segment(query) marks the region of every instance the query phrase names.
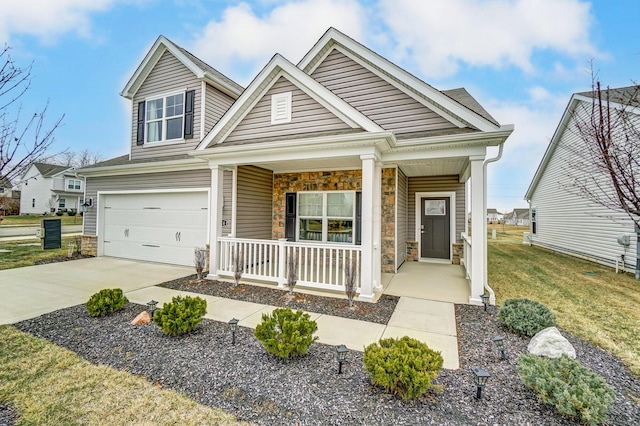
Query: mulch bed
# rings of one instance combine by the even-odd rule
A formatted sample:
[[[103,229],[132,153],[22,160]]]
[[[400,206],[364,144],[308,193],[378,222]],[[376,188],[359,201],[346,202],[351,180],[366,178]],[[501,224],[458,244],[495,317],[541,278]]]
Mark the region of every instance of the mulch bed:
[[[443,370],[435,382],[443,388],[443,393],[430,392],[420,399],[405,402],[371,385],[362,361],[362,353],[351,351],[343,375],[336,374],[335,347],[314,343],[306,356],[290,360],[282,360],[269,355],[255,338],[251,329],[239,327],[236,345],[231,346],[228,324],[205,319],[195,332],[180,338],[168,337],[155,325],[133,326],[129,323],[145,306],[129,304],[123,310],[108,317],[97,319],[89,317],[83,304],[15,324],[19,329],[44,338],[78,353],[91,362],[106,365],[144,377],[152,383],[179,391],[200,403],[225,410],[243,420],[265,425],[341,425],[345,424],[384,425],[571,425],[576,423],[555,413],[554,408],[540,403],[532,392],[520,382],[515,368],[518,354],[525,353],[528,339],[511,334],[499,323],[494,306],[486,313],[478,306],[456,305],[461,369]],[[608,425],[640,424],[640,383],[616,357],[563,331],[576,349],[579,361],[606,379],[616,392],[616,399],[611,409]],[[470,366],[482,366],[492,375],[481,399],[477,401]],[[504,334],[508,359],[500,362],[491,339],[497,334]]]
[[[16,424],[17,420],[17,415],[15,411],[10,405],[0,404],[0,426],[12,426]]]
[[[159,286],[176,290],[187,291],[214,296],[276,306],[289,307],[294,310],[300,309],[306,311],[382,324],[387,324],[397,305],[399,297],[386,295],[382,295],[376,303],[354,301],[354,307],[349,307],[347,299],[343,299],[313,295],[296,292],[290,296],[288,290],[250,285],[240,284],[236,287],[231,283],[222,281],[198,280],[196,274],[164,283]]]
[[[46,259],[39,260],[35,262],[34,261],[34,265],[50,264],[53,263],[63,262],[81,259],[90,258],[95,256],[84,255],[80,254],[76,254],[70,257],[66,256],[59,256]]]

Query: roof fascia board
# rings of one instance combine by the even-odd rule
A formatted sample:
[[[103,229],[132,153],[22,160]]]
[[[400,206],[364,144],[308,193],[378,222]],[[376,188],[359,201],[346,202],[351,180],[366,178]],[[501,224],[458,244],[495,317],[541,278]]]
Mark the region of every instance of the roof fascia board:
[[[432,146],[443,143],[452,143],[468,142],[472,141],[477,142],[482,142],[486,144],[486,146],[495,146],[504,141],[510,136],[514,129],[514,125],[502,125],[499,130],[491,132],[468,133],[453,135],[443,135],[405,140],[401,140],[396,144],[397,148],[408,147],[416,147],[421,146],[425,147]]]
[[[614,102],[610,101],[609,105],[616,109],[625,110],[623,111],[628,112],[640,115],[640,107],[634,107],[630,105],[625,105],[618,102]],[[574,94],[573,97],[576,99],[586,102],[590,104],[594,101],[594,98],[578,94]]]
[[[232,87],[228,85],[223,81],[210,73],[205,71],[201,80],[212,86],[218,90],[230,96],[234,99],[238,98],[242,92],[241,90],[236,90]]]
[[[276,54],[269,63],[258,75],[227,112],[197,147],[195,151],[202,151],[215,139],[219,145],[231,133],[236,126],[254,107],[275,83],[280,76],[284,76],[298,86],[315,100],[348,124],[351,128],[362,128],[369,132],[384,132],[382,128],[306,74],[300,70],[280,55]],[[219,134],[228,124],[232,124],[224,132]],[[260,89],[268,78],[272,79]]]
[[[182,160],[163,161],[144,163],[130,164],[80,169],[76,171],[79,177],[96,177],[122,175],[165,172],[205,169],[209,168],[207,163],[195,158],[189,158]]]
[[[298,64],[299,68],[310,75],[322,61],[316,61],[311,68],[307,69],[317,55],[321,53],[326,44],[332,42],[339,44],[350,50],[365,61],[375,65],[375,67],[367,66],[363,63],[359,63],[374,73],[420,102],[424,104],[424,100],[417,99],[415,95],[406,90],[403,85],[413,88],[434,102],[429,108],[437,108],[439,113],[451,121],[462,127],[459,119],[483,131],[495,130],[497,126],[442,93],[401,68],[346,36],[334,28],[330,28]],[[384,73],[393,77],[393,79],[386,78],[374,68],[379,67]],[[402,84],[390,81],[396,79]],[[339,50],[344,54],[344,50]]]

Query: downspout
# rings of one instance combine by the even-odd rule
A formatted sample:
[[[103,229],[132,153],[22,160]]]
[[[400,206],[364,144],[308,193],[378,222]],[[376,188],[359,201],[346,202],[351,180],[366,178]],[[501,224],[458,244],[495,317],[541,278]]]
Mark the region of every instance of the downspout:
[[[504,141],[499,144],[499,151],[496,157],[485,160],[483,164],[483,177],[484,181],[483,183],[484,187],[483,196],[483,211],[485,212],[484,225],[483,223],[484,239],[486,243],[488,230],[487,227],[486,213],[487,207],[487,164],[498,161],[502,157],[503,147]],[[488,246],[485,242],[484,270],[484,287],[489,293],[490,298],[488,302],[492,305],[495,305],[495,293],[493,289],[488,285],[488,273],[487,266]]]

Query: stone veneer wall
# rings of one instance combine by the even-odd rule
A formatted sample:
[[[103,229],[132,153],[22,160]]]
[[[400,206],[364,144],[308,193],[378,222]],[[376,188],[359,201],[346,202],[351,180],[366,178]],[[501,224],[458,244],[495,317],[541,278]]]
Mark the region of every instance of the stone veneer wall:
[[[362,190],[362,170],[347,170],[345,171],[333,171],[286,173],[274,174],[272,230],[272,239],[284,238],[285,220],[285,196],[287,192],[318,191]],[[395,169],[382,169],[382,176],[382,272],[395,272],[395,254],[394,250],[395,242]]]
[[[382,250],[381,267],[383,273],[395,273],[395,256],[396,226],[395,222],[396,206],[396,168],[386,168],[382,170],[381,178],[382,182],[381,192],[382,196],[381,205],[381,246]]]
[[[418,242],[416,241],[407,241],[407,261],[417,261],[419,260],[418,253]]]
[[[81,249],[81,253],[84,255],[93,256],[97,256],[97,236],[91,235],[82,235]]]
[[[464,249],[464,244],[462,243],[453,243],[452,246],[453,253],[452,260],[452,264],[459,265],[461,264],[461,260],[464,256],[463,257]]]

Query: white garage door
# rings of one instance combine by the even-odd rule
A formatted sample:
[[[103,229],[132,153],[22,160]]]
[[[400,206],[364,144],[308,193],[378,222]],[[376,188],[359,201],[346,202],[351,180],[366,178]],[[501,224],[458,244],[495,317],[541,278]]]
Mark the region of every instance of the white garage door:
[[[103,255],[189,266],[193,266],[195,246],[204,248],[207,241],[208,197],[206,192],[185,192],[175,193],[112,194],[101,197],[101,212]]]

